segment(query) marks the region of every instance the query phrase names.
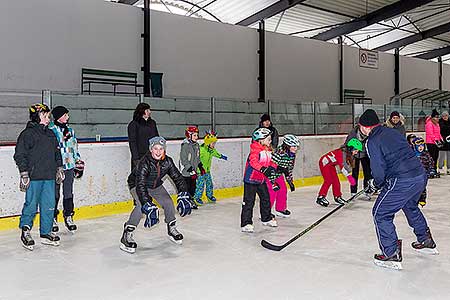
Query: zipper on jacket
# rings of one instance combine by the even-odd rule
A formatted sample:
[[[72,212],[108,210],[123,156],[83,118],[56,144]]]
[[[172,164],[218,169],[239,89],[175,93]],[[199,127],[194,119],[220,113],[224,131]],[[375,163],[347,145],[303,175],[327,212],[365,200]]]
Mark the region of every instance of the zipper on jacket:
[[[156,177],[154,182],[153,189],[156,188],[157,180],[159,179],[160,175],[160,161],[158,161],[156,165],[157,169],[157,177]]]

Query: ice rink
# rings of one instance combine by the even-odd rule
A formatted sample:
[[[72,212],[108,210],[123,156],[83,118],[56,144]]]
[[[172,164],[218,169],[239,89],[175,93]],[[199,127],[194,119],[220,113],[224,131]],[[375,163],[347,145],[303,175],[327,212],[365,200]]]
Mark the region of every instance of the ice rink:
[[[80,230],[73,235],[62,229],[60,247],[42,246],[38,238],[38,228],[32,230],[37,244],[33,253],[21,247],[18,229],[0,232],[0,299],[181,299],[185,300],[212,299],[377,299],[422,299],[450,299],[450,226],[449,175],[429,181],[429,204],[423,209],[441,255],[428,256],[415,252],[409,244],[416,239],[400,211],[395,221],[399,235],[403,240],[403,270],[399,271],[376,267],[372,260],[373,254],[379,251],[371,216],[372,201],[357,200],[337,212],[317,227],[280,252],[272,252],[261,247],[260,242],[263,238],[275,243],[283,243],[334,208],[335,203],[326,208],[315,205],[315,199],[319,186],[299,188],[293,193],[289,193],[289,207],[293,216],[287,220],[278,218],[279,228],[262,227],[259,218],[259,210],[255,207],[255,234],[240,233],[239,223],[241,198],[228,199],[204,206],[186,218],[178,218],[178,227],[185,238],[182,246],[169,242],[164,222],[149,231],[139,226],[135,238],[139,247],[134,255],[119,250],[119,243],[126,214],[98,219],[77,221]],[[348,185],[344,184],[344,196],[348,196]]]

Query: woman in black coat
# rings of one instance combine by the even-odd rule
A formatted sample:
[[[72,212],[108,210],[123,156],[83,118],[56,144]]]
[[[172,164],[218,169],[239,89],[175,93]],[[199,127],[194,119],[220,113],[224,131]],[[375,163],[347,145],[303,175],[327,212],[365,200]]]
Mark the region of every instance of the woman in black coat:
[[[150,105],[146,103],[139,103],[136,108],[133,115],[133,119],[128,125],[128,136],[129,144],[131,155],[131,171],[135,167],[137,163],[149,150],[149,139],[159,135],[156,123],[151,117]]]
[[[439,120],[440,130],[440,132],[444,141],[443,147],[439,149],[439,156],[438,165],[439,169],[443,169],[444,165],[444,161],[446,161],[447,167],[447,174],[450,174],[449,162],[450,156],[450,143],[446,141],[446,140],[448,136],[450,141],[450,125],[449,114],[447,111],[443,111]],[[440,172],[443,173],[443,170]]]

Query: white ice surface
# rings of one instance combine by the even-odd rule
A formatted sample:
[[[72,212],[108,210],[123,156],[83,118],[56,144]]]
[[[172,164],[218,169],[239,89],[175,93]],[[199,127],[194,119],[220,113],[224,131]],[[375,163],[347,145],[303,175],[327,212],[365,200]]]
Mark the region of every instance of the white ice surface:
[[[179,230],[186,236],[181,247],[168,240],[164,223],[149,231],[139,227],[135,236],[139,247],[134,255],[119,250],[119,241],[127,214],[98,219],[77,221],[80,230],[73,235],[62,229],[60,247],[42,246],[38,238],[38,228],[32,230],[37,244],[33,253],[21,247],[18,230],[0,232],[0,299],[181,299],[185,300],[214,299],[366,299],[406,299],[450,299],[450,199],[449,176],[429,181],[429,202],[423,210],[427,218],[440,252],[438,256],[426,256],[414,251],[409,245],[415,238],[401,211],[395,219],[400,238],[404,240],[402,272],[375,267],[372,260],[374,253],[379,252],[371,215],[372,201],[358,200],[342,209],[304,236],[280,252],[272,252],[261,247],[260,242],[263,238],[275,243],[283,243],[335,207],[334,203],[327,208],[320,207],[314,203],[318,187],[300,188],[289,194],[289,208],[292,212],[292,219],[278,219],[279,228],[262,227],[259,218],[259,209],[255,208],[255,234],[240,233],[240,198],[229,199],[206,205],[186,218],[178,218]],[[347,192],[348,186],[344,185],[343,190]]]

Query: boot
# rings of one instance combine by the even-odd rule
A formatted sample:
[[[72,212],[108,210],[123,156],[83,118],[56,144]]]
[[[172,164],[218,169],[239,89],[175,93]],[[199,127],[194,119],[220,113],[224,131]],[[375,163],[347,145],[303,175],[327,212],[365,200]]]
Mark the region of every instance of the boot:
[[[417,241],[412,243],[411,246],[416,250],[422,253],[426,254],[430,254],[434,255],[439,254],[439,253],[436,248],[436,244],[433,239],[431,234],[430,229],[427,229],[427,237],[424,241],[420,242]]]
[[[120,249],[128,253],[135,253],[137,247],[137,243],[135,241],[133,237],[133,231],[137,228],[135,227],[137,226],[124,224],[124,228],[123,235],[122,234]]]
[[[183,236],[177,229],[176,226],[176,221],[174,220],[167,224],[169,239],[175,243],[178,244],[182,244]]]
[[[374,261],[375,265],[382,267],[400,270],[402,269],[402,263],[401,265],[402,257],[402,240],[398,240],[397,243],[397,248],[396,252],[392,255],[388,257],[383,254],[375,254],[374,257]]]

